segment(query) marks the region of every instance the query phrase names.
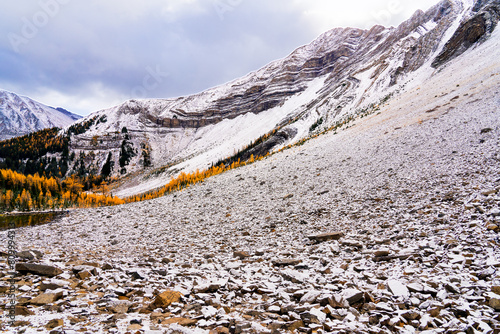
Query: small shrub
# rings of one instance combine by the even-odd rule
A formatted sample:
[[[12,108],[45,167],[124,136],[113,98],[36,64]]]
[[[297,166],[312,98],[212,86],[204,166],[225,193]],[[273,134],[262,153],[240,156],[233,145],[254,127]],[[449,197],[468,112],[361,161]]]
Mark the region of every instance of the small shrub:
[[[312,132],[316,130],[322,123],[323,125],[323,118],[321,117],[310,127],[309,131]]]

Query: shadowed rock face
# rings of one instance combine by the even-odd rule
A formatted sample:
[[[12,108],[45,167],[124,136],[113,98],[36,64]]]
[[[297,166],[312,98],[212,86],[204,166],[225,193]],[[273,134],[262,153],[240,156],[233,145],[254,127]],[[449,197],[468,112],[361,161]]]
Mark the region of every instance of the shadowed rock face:
[[[249,159],[252,155],[255,157],[263,156],[272,151],[273,148],[283,143],[290,138],[292,138],[296,135],[297,131],[293,129],[287,128],[277,132],[267,140],[241,155],[241,160],[244,161]]]
[[[446,44],[443,51],[439,54],[433,62],[432,67],[437,68],[447,62],[459,56],[476,43],[484,41],[493,31],[497,26],[500,16],[500,1],[496,0],[484,1],[480,0],[475,4],[474,11],[478,13],[466,21],[461,23],[459,27],[451,39]]]

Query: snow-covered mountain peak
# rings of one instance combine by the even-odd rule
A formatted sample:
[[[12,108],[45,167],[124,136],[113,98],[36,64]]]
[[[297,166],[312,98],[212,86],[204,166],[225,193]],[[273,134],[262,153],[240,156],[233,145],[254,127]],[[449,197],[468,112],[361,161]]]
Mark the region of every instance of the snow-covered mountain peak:
[[[73,123],[82,117],[67,111],[50,107],[26,97],[4,90],[0,90],[0,140],[6,139],[27,134],[36,131],[47,128],[56,127],[65,127]]]

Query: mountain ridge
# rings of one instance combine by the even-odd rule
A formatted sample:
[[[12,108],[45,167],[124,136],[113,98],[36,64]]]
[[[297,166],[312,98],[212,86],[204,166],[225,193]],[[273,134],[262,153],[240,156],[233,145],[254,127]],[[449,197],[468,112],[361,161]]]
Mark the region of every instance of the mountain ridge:
[[[87,133],[76,136],[72,142],[75,148],[89,151],[87,144],[93,137],[103,138],[103,146],[93,147],[92,152],[103,151],[110,147],[107,134],[119,131],[126,126],[137,153],[124,173],[141,171],[141,158],[139,147],[146,144],[151,148],[152,167],[155,168],[178,162],[177,166],[165,174],[164,181],[178,170],[202,169],[215,162],[233,154],[261,136],[278,128],[282,129],[278,143],[272,150],[308,137],[310,127],[320,119],[322,124],[319,130],[328,128],[344,117],[358,113],[371,104],[376,104],[412,84],[411,80],[423,80],[437,70],[432,65],[438,57],[443,58],[438,67],[460,55],[455,49],[466,49],[486,39],[499,21],[494,9],[499,7],[498,1],[475,2],[443,0],[425,12],[420,10],[397,27],[374,26],[370,29],[336,28],[322,34],[312,42],[297,48],[286,57],[272,62],[260,69],[224,84],[190,96],[170,99],[130,100],[120,105],[93,113],[91,117],[107,116],[108,122],[91,127]],[[467,40],[470,30],[463,26],[486,15],[490,18],[481,21],[483,25],[489,24],[490,28],[479,29],[479,38],[465,46],[460,43],[448,43],[450,39]],[[115,145],[114,159],[117,165],[119,156]],[[100,155],[98,164],[104,163],[105,157]],[[241,131],[232,131],[228,128],[237,128]]]
[[[82,116],[74,114],[64,109],[51,107],[36,101],[28,97],[19,95],[15,93],[0,89],[0,140],[3,140],[24,135],[33,132],[48,128],[56,127],[63,128],[82,118]]]

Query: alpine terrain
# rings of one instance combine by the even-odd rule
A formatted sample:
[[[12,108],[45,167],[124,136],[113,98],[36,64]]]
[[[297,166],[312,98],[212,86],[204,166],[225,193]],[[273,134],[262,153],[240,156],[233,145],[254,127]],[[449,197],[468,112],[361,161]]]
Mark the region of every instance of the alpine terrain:
[[[55,108],[44,105],[29,98],[20,96],[4,90],[0,90],[0,140],[8,139],[14,137],[25,135],[29,133],[48,128],[57,127],[63,128],[82,118],[81,116],[71,113],[64,109],[60,108]]]
[[[407,21],[395,29],[376,26],[369,30],[350,28],[338,28],[327,32],[308,45],[299,48],[290,55],[246,76],[195,95],[175,99],[131,100],[110,109],[99,111],[79,121],[88,131],[71,137],[71,148],[79,156],[82,152],[94,158],[86,160],[90,170],[100,170],[107,160],[110,151],[115,168],[112,172],[114,176],[135,175],[114,193],[120,196],[137,194],[163,185],[181,171],[192,172],[198,169],[202,170],[244,149],[261,136],[274,132],[263,144],[247,154],[261,155],[299,141],[315,131],[320,132],[341,122],[349,117],[365,113],[406,89],[411,89],[422,83],[472,46],[480,44],[490,36],[497,24],[496,2],[443,1],[425,13],[419,10]],[[119,162],[125,147],[130,153]]]
[[[129,101],[110,109],[98,111],[60,133],[70,136],[70,149],[99,170],[111,156],[115,166],[111,174],[124,177],[112,191],[121,196],[137,194],[163,186],[180,173],[203,170],[220,162],[225,166],[239,160],[248,162],[185,188],[151,200],[115,206],[74,210],[50,224],[15,229],[17,260],[15,323],[3,316],[0,325],[8,333],[390,333],[500,333],[500,53],[500,0],[443,0],[426,12],[419,11],[397,28],[376,26],[369,30],[336,28],[286,57],[244,77],[192,96],[173,99]],[[7,249],[3,249],[0,289],[9,290]],[[8,240],[8,231],[1,231],[1,239]]]

